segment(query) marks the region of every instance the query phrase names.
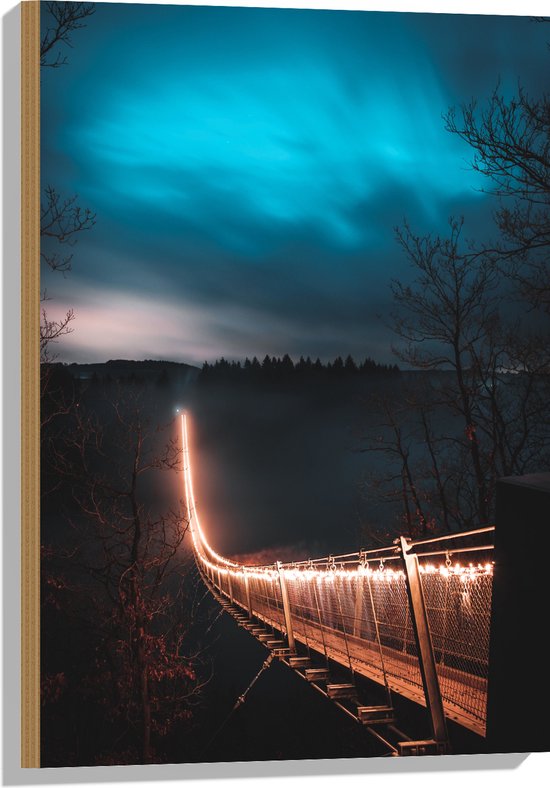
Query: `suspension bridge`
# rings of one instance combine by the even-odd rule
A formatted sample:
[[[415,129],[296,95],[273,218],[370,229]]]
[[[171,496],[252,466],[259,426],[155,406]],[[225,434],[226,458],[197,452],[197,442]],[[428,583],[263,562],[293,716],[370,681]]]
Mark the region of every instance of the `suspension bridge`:
[[[188,519],[196,563],[206,587],[237,623],[268,648],[267,666],[273,658],[281,661],[360,724],[394,755],[417,755],[449,752],[448,719],[482,737],[486,736],[493,567],[494,526],[461,533],[417,540],[400,539],[385,547],[305,561],[254,566],[240,564],[218,554],[206,539],[195,507],[187,417],[181,416],[185,494]],[[399,729],[392,700],[395,693],[427,709],[432,736],[419,741]],[[379,688],[377,703],[363,701],[365,684],[371,682]]]

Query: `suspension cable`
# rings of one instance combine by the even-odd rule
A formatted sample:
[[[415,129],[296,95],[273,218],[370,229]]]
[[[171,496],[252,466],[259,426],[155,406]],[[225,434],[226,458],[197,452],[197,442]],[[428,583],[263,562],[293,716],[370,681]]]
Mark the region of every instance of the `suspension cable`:
[[[315,602],[320,629],[321,638],[324,652],[326,665],[329,666],[327,647],[325,640],[324,628],[321,615],[321,611],[319,601],[317,590],[317,583],[315,578],[312,583],[314,595]]]
[[[345,623],[344,620],[343,610],[340,597],[338,580],[336,577],[334,583],[336,594],[336,598],[342,626],[346,651],[349,667],[351,674],[352,682],[355,682],[355,678],[354,669],[352,663]]]
[[[367,580],[369,595],[375,628],[376,635],[379,651],[381,664],[387,696],[388,701],[388,705],[391,705],[391,694],[387,676],[383,651],[380,634],[379,624],[376,612],[372,590],[370,574],[367,573]]]
[[[219,735],[230,719],[240,706],[243,705],[246,700],[248,694],[263,673],[272,663],[274,659],[273,653],[270,653],[246,689],[237,699],[234,705],[227,716],[201,751],[200,755],[201,759],[209,749],[215,740]]]

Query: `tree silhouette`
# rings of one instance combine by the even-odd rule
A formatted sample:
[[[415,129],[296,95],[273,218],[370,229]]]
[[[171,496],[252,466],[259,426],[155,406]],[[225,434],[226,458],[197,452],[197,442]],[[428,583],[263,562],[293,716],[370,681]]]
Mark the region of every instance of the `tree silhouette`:
[[[44,618],[43,681],[45,703],[49,704],[47,720],[56,720],[51,735],[68,725],[56,717],[55,703],[65,696],[61,711],[79,731],[77,716],[84,702],[93,711],[92,720],[103,719],[102,730],[90,731],[93,762],[148,763],[156,760],[164,738],[171,729],[190,720],[208,676],[198,641],[191,633],[196,613],[191,602],[195,587],[189,582],[190,558],[182,546],[188,526],[172,487],[162,476],[181,474],[181,448],[173,437],[160,442],[158,429],[148,422],[138,397],[125,400],[120,393],[115,402],[104,401],[92,407],[83,398],[64,421],[62,433],[55,429],[47,432],[48,477],[57,487],[46,501],[45,518],[56,522],[44,540],[42,564]],[[45,760],[51,764],[55,758],[66,763],[83,757],[71,750],[69,734],[60,754],[60,743],[53,744],[46,729]],[[159,505],[159,489],[171,502],[167,508]],[[65,645],[60,651],[56,641],[61,634]]]
[[[90,17],[95,11],[94,3],[78,2],[45,2],[46,16],[40,43],[40,59],[41,67],[58,68],[68,63],[67,57],[57,50],[61,44],[72,48],[72,33],[76,30],[85,27],[84,20]]]
[[[47,268],[64,274],[71,270],[73,252],[59,254],[58,247],[73,247],[77,241],[78,234],[93,227],[96,219],[95,214],[88,208],[81,208],[77,203],[77,196],[62,197],[52,185],[48,185],[44,188],[40,212],[41,261]],[[50,2],[44,4],[42,15],[42,34],[40,46],[41,68],[49,67],[56,68],[67,63],[67,59],[58,51],[60,46],[72,46],[72,33],[85,26],[84,21],[95,12],[94,3],[67,2]],[[45,304],[49,299],[48,292],[44,288],[41,292],[40,349],[40,359],[43,364],[53,361],[55,357],[50,348],[63,337],[72,332],[72,323],[74,319],[74,311],[70,308],[63,317],[53,320],[48,317]],[[47,374],[43,371],[43,390],[47,385]]]
[[[395,308],[392,322],[399,341],[396,355],[409,367],[430,372],[429,385],[416,383],[400,406],[384,404],[385,421],[376,438],[371,436],[370,449],[392,456],[394,470],[374,482],[386,498],[401,501],[403,518],[409,531],[424,531],[430,525],[449,528],[478,524],[494,517],[494,488],[498,477],[539,471],[550,462],[550,339],[548,329],[550,293],[550,97],[546,94],[533,98],[520,86],[516,95],[506,99],[498,85],[485,104],[475,100],[448,111],[444,118],[446,129],[466,142],[472,151],[472,168],[485,177],[484,191],[495,199],[496,240],[464,243],[462,239],[462,220],[451,220],[449,237],[418,236],[407,226],[397,232],[398,240],[414,271],[413,284],[392,283]],[[521,310],[530,317],[526,322],[512,316]]]
[[[385,418],[376,435],[369,438],[369,450],[386,453],[391,469],[372,484],[385,500],[400,501],[404,526],[410,535],[440,528],[469,527],[489,522],[494,515],[495,484],[499,477],[535,472],[548,464],[550,456],[550,423],[548,405],[550,394],[550,345],[547,332],[537,333],[525,330],[509,316],[517,296],[503,285],[502,274],[491,255],[479,254],[462,241],[462,221],[451,221],[449,237],[417,236],[406,225],[396,236],[412,267],[414,280],[406,284],[396,281],[391,284],[394,300],[393,327],[399,341],[394,352],[409,367],[431,373],[421,384],[410,385],[408,394],[390,408],[387,402],[381,403]]]
[[[446,128],[466,142],[473,150],[472,168],[486,177],[487,184],[486,191],[499,199],[494,221],[501,235],[495,245],[485,244],[480,252],[498,263],[506,275],[512,275],[522,288],[523,294],[535,305],[550,311],[550,269],[548,262],[550,247],[550,95],[534,99],[520,86],[517,96],[506,100],[497,87],[484,107],[480,108],[477,101],[471,101],[458,111],[453,108],[446,114]]]
[[[349,354],[344,362],[340,356],[324,366],[318,357],[314,364],[309,356],[305,360],[302,355],[295,364],[288,353],[280,357],[266,355],[261,364],[255,356],[251,361],[247,358],[242,365],[238,362],[228,362],[223,358],[212,363],[204,362],[199,378],[200,385],[218,384],[232,382],[242,382],[263,384],[292,385],[308,384],[314,379],[328,379],[342,380],[362,374],[396,374],[400,371],[396,364],[390,366],[378,363],[368,358],[359,366]]]

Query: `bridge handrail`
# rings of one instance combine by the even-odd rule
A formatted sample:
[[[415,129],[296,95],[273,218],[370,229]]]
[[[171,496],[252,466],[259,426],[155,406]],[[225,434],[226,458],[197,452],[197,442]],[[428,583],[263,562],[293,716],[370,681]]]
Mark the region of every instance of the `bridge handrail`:
[[[316,568],[337,564],[341,567],[347,566],[400,560],[401,552],[398,544],[383,548],[363,549],[350,553],[287,562],[263,564],[241,564],[244,570],[250,569],[251,571],[272,570],[279,566],[283,569]],[[416,548],[425,545],[448,540],[465,540],[481,534],[494,532],[495,526],[486,527],[453,533],[426,539],[409,541],[410,549],[419,557],[447,556],[454,553],[481,552],[493,550],[495,545],[489,544],[458,546],[449,549],[419,552]],[[390,553],[382,557],[381,553]]]
[[[486,525],[488,526],[479,527],[475,529],[461,532],[454,532],[436,536],[425,539],[414,539],[410,541],[411,546],[415,547],[431,543],[438,541],[451,540],[458,537],[467,536],[472,536],[485,533],[492,532],[495,530],[495,525]]]

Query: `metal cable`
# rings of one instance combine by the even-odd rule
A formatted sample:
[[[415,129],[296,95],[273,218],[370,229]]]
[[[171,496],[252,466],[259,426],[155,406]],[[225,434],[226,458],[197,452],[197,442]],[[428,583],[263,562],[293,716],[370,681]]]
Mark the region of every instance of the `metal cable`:
[[[382,645],[380,635],[380,631],[372,591],[370,574],[367,572],[367,582],[373,617],[373,621],[375,626],[376,639],[378,644],[381,664],[387,696],[388,701],[388,705],[391,705],[391,694],[387,676]]]
[[[238,708],[246,702],[246,697],[265,670],[272,664],[274,657],[272,653],[270,653],[259,670],[243,693],[237,698],[237,700],[227,716],[201,751],[200,755],[201,759],[209,749]]]
[[[346,651],[349,667],[352,677],[352,681],[355,682],[354,669],[352,663],[349,646],[344,619],[338,585],[337,579],[335,579],[335,584],[336,598],[343,630]]]

